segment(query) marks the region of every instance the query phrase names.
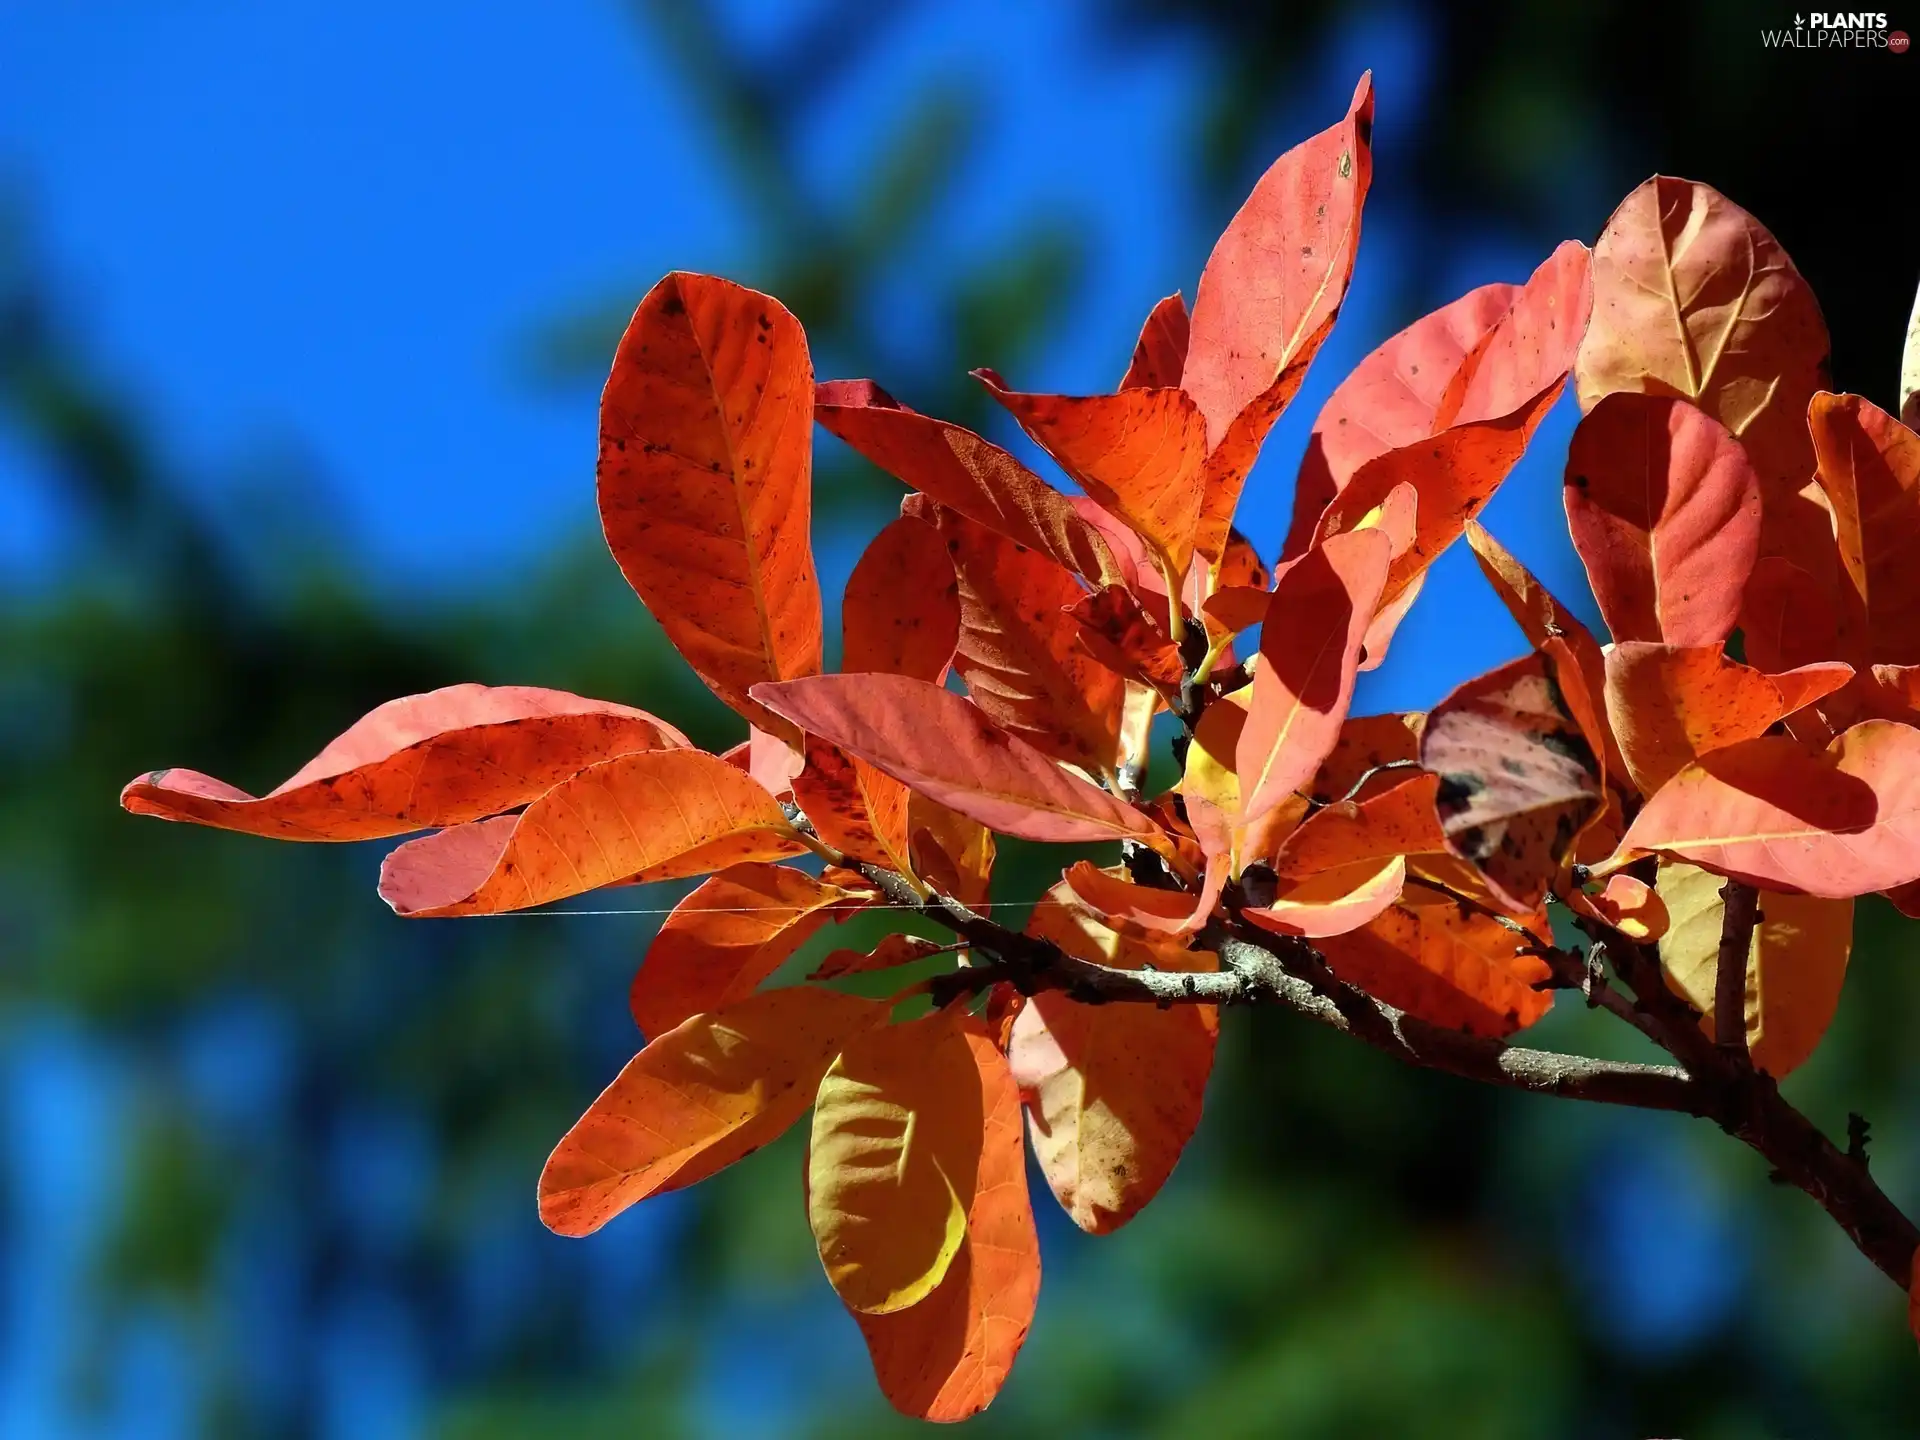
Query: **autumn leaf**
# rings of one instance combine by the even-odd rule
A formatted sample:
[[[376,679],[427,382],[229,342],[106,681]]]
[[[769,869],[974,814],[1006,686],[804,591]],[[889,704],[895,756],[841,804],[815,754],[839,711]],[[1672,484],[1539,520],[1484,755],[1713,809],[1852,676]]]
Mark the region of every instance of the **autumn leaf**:
[[[1297,878],[1283,877],[1271,902],[1264,906],[1243,906],[1241,914],[1252,923],[1275,933],[1319,939],[1347,934],[1373,922],[1403,895],[1408,866],[1402,854],[1383,858],[1371,857]]]
[[[1009,1059],[1026,1098],[1034,1157],[1062,1207],[1078,1226],[1092,1234],[1110,1233],[1136,1214],[1162,1189],[1199,1121],[1213,1060],[1217,1019],[1211,1007],[1087,1006],[1054,991],[1034,994],[1015,1021]],[[1213,957],[1128,939],[1070,904],[1063,884],[1036,908],[1027,932],[1082,960],[1124,970],[1213,968]]]
[[[1782,1079],[1812,1055],[1837,1008],[1852,943],[1854,902],[1762,890],[1749,949],[1744,1004],[1746,1040],[1754,1064]],[[1671,987],[1701,1011],[1711,1031],[1725,908],[1720,892],[1726,881],[1720,876],[1687,864],[1661,864],[1657,890],[1672,920],[1659,948],[1662,968]]]
[[[630,987],[629,1000],[634,1019],[644,1034],[657,1037],[696,1013],[716,1011],[746,998],[829,920],[837,920],[863,902],[861,897],[788,866],[755,863],[734,866],[708,879],[675,906],[652,941]]]
[[[878,1002],[814,987],[797,987],[753,995],[716,1013],[696,1015],[655,1038],[627,1065],[555,1147],[539,1179],[541,1221],[561,1235],[588,1235],[628,1207],[654,1193],[704,1176],[777,1137],[805,1112],[827,1067],[855,1032],[884,1020],[886,1007]]]
[[[131,813],[288,840],[344,841],[386,837],[418,829],[461,824],[525,804],[589,765],[628,753],[688,746],[682,732],[644,711],[552,690],[460,684],[384,703],[357,722],[266,797],[254,797],[206,774],[177,768],[155,771],[126,785],[120,803]]]
[[[1280,573],[1263,631],[1251,707],[1235,753],[1243,820],[1251,820],[1272,808],[1312,776],[1335,743],[1350,703],[1361,647],[1391,561],[1391,547],[1385,534],[1365,529],[1323,541]]]
[[[1839,618],[1844,657],[1860,665],[1881,663],[1903,665],[1920,662],[1920,545],[1920,435],[1859,396],[1822,393],[1814,395],[1808,417],[1818,463],[1818,479],[1831,505],[1844,579]]]
[[[1124,579],[1103,536],[1067,499],[1003,450],[964,428],[913,412],[868,380],[824,382],[816,388],[815,416],[825,428],[883,470],[942,505],[1102,585]]]
[[[620,343],[601,404],[599,507],[607,541],[622,572],[688,663],[725,702],[765,729],[785,728],[747,698],[753,683],[816,674],[821,664],[821,600],[810,547],[812,368],[800,322],[770,297],[714,277],[675,272],[644,297]]]
[[[940,516],[940,532],[959,577],[961,626],[955,664],[976,704],[996,723],[1051,756],[1101,775],[1117,765],[1124,690],[1122,679],[1097,661],[1080,642],[1080,627],[1063,612],[1085,595],[1072,575],[1040,553],[1019,546],[983,526],[947,511]]]
[[[1004,834],[1060,843],[1126,838],[1164,844],[1164,834],[1143,814],[1065,770],[1036,749],[992,723],[977,706],[945,689],[903,676],[822,676],[761,689],[756,698],[804,729],[865,760],[929,798]]]
[[[1365,463],[1323,513],[1317,534],[1322,538],[1359,529],[1400,485],[1411,485],[1417,496],[1415,537],[1395,558],[1379,605],[1388,622],[1368,637],[1369,653],[1378,661],[1425,570],[1462,533],[1504,481],[1527,447],[1535,428],[1558,397],[1586,324],[1590,298],[1588,252],[1575,242],[1565,242],[1515,294],[1512,309],[1477,346],[1484,372],[1465,379],[1455,419],[1432,437],[1385,453]]]
[[[859,758],[846,756],[830,743],[809,736],[806,767],[792,780],[793,797],[821,840],[856,860],[911,875],[910,840],[907,815],[910,793],[902,783]]]
[[[1606,396],[1621,391],[1678,397],[1699,407],[1741,441],[1760,476],[1764,493],[1762,554],[1787,556],[1820,581],[1832,546],[1801,492],[1815,466],[1805,421],[1808,401],[1827,384],[1828,335],[1816,298],[1776,239],[1751,215],[1705,184],[1657,175],[1630,193],[1611,217],[1594,250],[1595,311],[1576,366],[1578,403],[1589,412]]]
[[[1185,573],[1192,555],[1202,496],[1202,469],[1207,453],[1206,425],[1191,398],[1178,388],[1131,388],[1109,395],[1073,396],[1011,392],[993,370],[974,371],[993,397],[1012,414],[1028,434],[1089,497],[1140,535],[1160,558],[1172,585]]]
[[[1659,941],[1671,926],[1671,918],[1660,893],[1638,877],[1617,873],[1608,879],[1600,891],[1590,894],[1577,886],[1568,886],[1561,896],[1570,909],[1608,926],[1627,938],[1638,942]]]
[[[745,862],[774,860],[804,852],[776,801],[747,775],[717,757],[687,748],[628,755],[587,768],[537,799],[521,813],[452,827],[404,844],[385,858],[379,892],[399,915],[415,917],[485,914],[536,906],[621,881],[642,882],[703,874]]]
[[[1738,622],[1743,592],[1760,550],[1762,487],[1742,445],[1715,419],[1685,401],[1668,396],[1622,393],[1603,398],[1581,422],[1570,445],[1564,493],[1569,525],[1608,628],[1615,641],[1661,641],[1681,647],[1722,644]]]
[[[1429,714],[1422,736],[1421,764],[1440,777],[1436,803],[1450,851],[1477,867],[1499,901],[1522,915],[1537,909],[1548,885],[1567,863],[1580,833],[1604,808],[1602,769],[1583,728],[1569,711],[1564,687],[1569,667],[1553,667],[1543,652],[1535,652],[1462,684]]]
[[[1211,916],[1226,878],[1224,863],[1210,866],[1208,881],[1199,893],[1140,885],[1120,875],[1081,859],[1069,867],[1062,878],[1067,900],[1076,900],[1104,924],[1130,938],[1177,941],[1200,929]],[[1212,853],[1224,862],[1226,855],[1217,849]]]
[[[822,1077],[815,1105],[809,1163],[809,1218],[823,1264],[833,1287],[850,1310],[887,1315],[923,1300],[939,1285],[964,1238],[968,1212],[974,1200],[984,1121],[982,1090],[969,1040],[979,1024],[960,1010],[941,1010],[916,1021],[874,1028],[855,1036]]]
[[[1757,562],[1747,588],[1740,624],[1748,661],[1766,671],[1777,672],[1828,659],[1839,651],[1839,621],[1833,596],[1804,570],[1782,557],[1763,557]]]
[[[1710,753],[1684,768],[1647,801],[1607,866],[1615,869],[1639,854],[1662,853],[1766,889],[1793,890],[1830,898],[1844,898],[1892,888],[1920,878],[1920,730],[1893,721],[1870,720],[1851,727],[1822,751],[1786,736],[1765,736]]]
[[[1607,655],[1607,710],[1633,780],[1642,792],[1650,795],[1690,761],[1718,749],[1764,734],[1790,710],[1778,686],[1762,672],[1727,658],[1717,644],[1689,647],[1631,642],[1612,646]]]
[[[988,901],[996,848],[992,832],[984,825],[920,794],[910,794],[908,813],[910,849],[914,872],[941,894],[971,906]]]
[[[1109,585],[1077,599],[1064,611],[1078,629],[1080,642],[1092,657],[1117,674],[1149,685],[1164,693],[1177,693],[1184,675],[1182,657],[1167,635],[1164,624],[1143,609],[1133,593],[1121,585]],[[1263,611],[1267,595],[1258,591]]]
[[[1445,424],[1438,417],[1454,377],[1485,335],[1510,310],[1519,286],[1499,282],[1478,288],[1398,332],[1363,359],[1332,392],[1316,420],[1296,482],[1293,518],[1282,556],[1288,559],[1305,552],[1328,505],[1365,463],[1391,451],[1428,439]]]
[[[1002,1386],[1026,1337],[1034,1312],[1041,1276],[1040,1250],[1028,1195],[1019,1096],[1004,1056],[988,1038],[969,1032],[966,1040],[978,1070],[984,1120],[976,1190],[967,1214],[965,1238],[940,1284],[922,1301],[908,1309],[884,1315],[853,1312],[867,1344],[878,1383],[892,1405],[904,1414],[940,1423],[963,1420],[987,1407]]]
[[[1197,550],[1211,561],[1222,553],[1242,487],[1269,429],[1296,393],[1314,356],[1338,317],[1357,252],[1362,208],[1372,176],[1373,93],[1370,75],[1362,76],[1344,120],[1286,153],[1267,171],[1219,239],[1202,273],[1194,305],[1182,385],[1206,419],[1208,458]]]
[[[1182,294],[1175,292],[1156,303],[1143,326],[1133,352],[1130,364],[1118,387],[1122,390],[1171,388],[1181,386],[1189,343],[1190,320]]]
[[[1416,770],[1387,771],[1388,787],[1356,800],[1337,800],[1312,814],[1282,845],[1272,863],[1277,875],[1300,877],[1361,862],[1446,850],[1435,801],[1441,777]]]
[[[893,934],[885,937],[869,952],[843,948],[832,951],[806,978],[811,981],[822,981],[898,967],[942,953],[951,948],[915,935]]]
[[[882,529],[860,558],[847,583],[842,609],[843,672],[902,674],[939,684],[952,660],[960,629],[959,591],[945,545],[932,525],[912,516],[901,516]]]

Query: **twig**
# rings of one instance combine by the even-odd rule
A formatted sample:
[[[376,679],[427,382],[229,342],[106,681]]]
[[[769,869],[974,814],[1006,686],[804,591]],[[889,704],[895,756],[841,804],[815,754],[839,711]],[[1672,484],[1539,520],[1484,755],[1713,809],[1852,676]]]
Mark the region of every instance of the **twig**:
[[[1725,911],[1718,952],[1714,1000],[1714,1033],[1716,1045],[1743,1064],[1748,1060],[1746,1028],[1746,987],[1752,936],[1756,920],[1758,895],[1755,887],[1729,879],[1720,891]]]

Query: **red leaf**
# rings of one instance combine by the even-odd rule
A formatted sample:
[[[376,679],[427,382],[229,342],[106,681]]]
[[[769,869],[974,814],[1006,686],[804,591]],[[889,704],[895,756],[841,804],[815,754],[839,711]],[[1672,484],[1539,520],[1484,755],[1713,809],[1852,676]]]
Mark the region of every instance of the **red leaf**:
[[[652,941],[630,987],[630,1007],[637,1026],[648,1036],[660,1036],[694,1014],[718,1010],[746,998],[830,919],[840,918],[834,911],[860,904],[857,896],[788,866],[744,863],[708,879],[675,906]]]
[[[803,330],[796,319],[772,298],[713,277],[675,272],[644,297],[619,345],[601,406],[599,506],[607,541],[623,573],[689,664],[725,702],[764,728],[781,728],[746,698],[752,684],[817,673],[821,658],[821,600],[810,547],[812,371]]]
[[[1608,868],[1616,868],[1638,855],[1659,851],[1764,888],[1840,899],[1896,887],[1920,878],[1920,730],[1891,721],[1869,720],[1850,728],[1822,752],[1789,737],[1764,736],[1715,752],[1686,767],[1652,797],[1634,820]]]
[[[722,759],[692,749],[632,754],[590,767],[551,790],[518,814],[452,827],[404,844],[387,856],[381,870],[380,893],[399,915],[414,917],[484,914],[535,906],[618,882],[643,882],[701,874],[741,863],[804,853],[778,805],[761,786]]]
[[[1156,303],[1143,326],[1128,369],[1118,388],[1122,390],[1178,387],[1181,383],[1189,343],[1190,321],[1183,297],[1178,291]]]
[[[1748,660],[1765,671],[1777,672],[1829,659],[1839,650],[1838,619],[1831,596],[1810,574],[1784,558],[1768,556],[1757,562],[1747,588],[1741,623]]]
[[[1025,430],[1092,499],[1135,531],[1160,555],[1172,576],[1183,576],[1191,557],[1201,501],[1202,468],[1206,455],[1206,428],[1191,398],[1178,388],[1124,389],[1113,395],[1071,396],[1011,392],[991,369],[973,372]]]
[[[1181,383],[1206,418],[1209,452],[1198,551],[1212,560],[1221,554],[1244,481],[1270,428],[1297,391],[1318,348],[1332,328],[1345,295],[1359,239],[1361,212],[1372,175],[1373,94],[1370,76],[1362,76],[1344,120],[1286,153],[1267,171],[1218,241],[1203,271],[1194,306],[1189,347]]]
[[[943,542],[934,527],[915,517],[900,516],[883,529],[865,551],[848,580],[842,609],[844,673],[900,673],[938,684],[952,661],[960,627],[959,587]]]
[[[975,1194],[967,1216],[966,1238],[937,1289],[917,1305],[886,1315],[854,1313],[870,1352],[878,1384],[894,1407],[906,1415],[937,1422],[960,1422],[986,1408],[1005,1381],[1031,1324],[1040,1282],[1040,1252],[1027,1190],[1018,1093],[1001,1052],[982,1036],[967,1035],[981,1079],[984,1128]]]
[[[1263,631],[1251,707],[1237,746],[1235,768],[1240,778],[1241,820],[1254,819],[1280,802],[1313,775],[1337,741],[1350,702],[1363,640],[1389,568],[1391,551],[1387,536],[1376,531],[1359,531],[1320,543],[1280,573]]]
[[[1185,673],[1179,651],[1168,638],[1164,626],[1144,611],[1132,592],[1119,585],[1111,585],[1075,600],[1065,612],[1079,629],[1079,637],[1089,654],[1114,673],[1169,693],[1177,692]],[[1253,592],[1258,594],[1264,611],[1266,592]]]
[[[816,388],[815,416],[822,425],[874,464],[944,506],[1101,584],[1123,579],[1110,548],[1097,529],[1082,518],[1068,498],[1045,483],[1005,451],[961,427],[921,415],[900,404],[869,380],[825,382]]]
[[[814,987],[799,987],[756,994],[718,1013],[697,1015],[656,1038],[634,1057],[555,1147],[539,1179],[541,1221],[561,1235],[591,1234],[628,1207],[654,1193],[694,1183],[784,1133],[811,1105],[820,1078],[852,1035],[885,1019],[886,1007],[881,1003]]]
[[[1603,399],[1579,424],[1570,446],[1564,494],[1570,528],[1608,627],[1616,641],[1663,641],[1676,646],[1719,645],[1737,624],[1744,589],[1758,554],[1761,530],[1761,484],[1740,443],[1715,419],[1681,399],[1623,392]]]
[[[929,798],[1002,833],[1035,840],[1067,842],[1130,838],[1164,846],[1167,837],[1146,816],[1063,769],[1036,749],[992,724],[978,707],[944,689],[903,676],[822,676],[764,688],[756,698],[804,729],[869,762]]]
[[[1907,665],[1920,662],[1920,541],[1920,436],[1879,408],[1857,396],[1819,393],[1811,401],[1809,423],[1818,460],[1818,479],[1831,504],[1844,579],[1840,617],[1844,657],[1860,666],[1869,663]]]
[[[1452,380],[1485,335],[1510,310],[1519,286],[1501,283],[1480,287],[1398,332],[1360,362],[1329,397],[1316,420],[1296,484],[1293,520],[1282,554],[1286,559],[1305,552],[1328,505],[1365,463],[1388,452],[1429,438],[1445,424],[1438,417]]]
[[[1605,808],[1601,766],[1582,727],[1569,712],[1565,691],[1574,667],[1553,665],[1538,651],[1461,685],[1430,713],[1422,736],[1421,765],[1440,776],[1437,805],[1450,850],[1476,867],[1501,903],[1524,915],[1537,909],[1549,884],[1572,857],[1576,839]]]
[[[120,803],[131,813],[288,840],[361,840],[462,823],[526,803],[587,766],[625,753],[688,746],[680,731],[644,711],[552,690],[462,684],[385,703],[357,722],[273,792],[257,798],[200,772],[175,768],[155,771],[126,785]]]

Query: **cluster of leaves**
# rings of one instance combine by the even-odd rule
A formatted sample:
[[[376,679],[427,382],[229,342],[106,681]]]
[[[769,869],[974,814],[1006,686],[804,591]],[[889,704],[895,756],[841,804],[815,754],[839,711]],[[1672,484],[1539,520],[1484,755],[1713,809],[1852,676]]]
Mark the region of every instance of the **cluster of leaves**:
[[[712,756],[647,712],[551,690],[460,685],[382,705],[266,797],[178,768],[133,782],[129,810],[290,840],[358,840],[429,829],[386,858],[380,893],[403,916],[469,916],[538,906],[599,888],[709,874],[665,922],[633,981],[631,1009],[648,1042],[557,1146],[540,1180],[540,1215],[557,1232],[586,1235],[643,1197],[697,1183],[813,1115],[805,1200],[826,1275],[860,1326],[887,1397],[907,1414],[958,1420],[992,1400],[1028,1331],[1040,1279],[1021,1133],[1062,1206],[1088,1232],[1116,1229],[1159,1191],[1198,1122],[1219,1020],[1209,1003],[1126,1005],[1042,977],[1049,955],[1114,974],[1217,972],[1224,935],[1313,950],[1342,982],[1431,1024],[1496,1039],[1537,1021],[1554,999],[1549,898],[1601,932],[1657,944],[1669,985],[1711,1017],[1732,883],[1759,889],[1745,979],[1745,1044],[1776,1077],[1806,1059],[1831,1016],[1850,945],[1853,896],[1878,891],[1920,914],[1920,594],[1905,555],[1920,536],[1920,437],[1870,403],[1822,390],[1827,342],[1817,303],[1781,248],[1756,221],[1706,186],[1657,177],[1628,196],[1593,249],[1567,241],[1523,283],[1483,286],[1388,339],[1333,392],[1312,433],[1285,548],[1271,572],[1231,524],[1250,468],[1341,309],[1371,174],[1372,90],[1364,77],[1344,118],[1275,162],[1215,246],[1189,311],[1178,294],[1155,306],[1117,390],[1092,397],[1020,393],[987,370],[977,377],[1082,491],[1069,496],[975,433],[904,407],[869,380],[815,383],[801,325],[773,299],[710,276],[671,274],[645,297],[620,343],[603,401],[598,500],[608,543],[625,576],[693,669],[749,726],[738,747]],[[1417,715],[1349,716],[1357,671],[1380,665],[1433,560],[1464,536],[1533,648]],[[1613,641],[1604,647],[1476,522],[1573,374],[1584,415],[1568,458],[1566,512]],[[912,491],[847,583],[841,674],[823,674],[822,605],[809,542],[815,420]],[[955,967],[880,1000],[845,982],[940,953],[914,936],[834,954],[802,984],[761,988],[825,924],[872,906],[921,909],[959,934]],[[1123,842],[1122,866],[1073,861],[1018,936],[989,922],[996,834],[1052,843]],[[1183,725],[1178,786],[1143,795],[1150,725],[1165,710]]]

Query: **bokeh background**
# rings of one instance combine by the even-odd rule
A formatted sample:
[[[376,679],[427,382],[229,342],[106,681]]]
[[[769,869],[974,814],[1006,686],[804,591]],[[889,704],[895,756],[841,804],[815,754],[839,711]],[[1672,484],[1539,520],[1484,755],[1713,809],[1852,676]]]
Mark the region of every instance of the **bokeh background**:
[[[1825,302],[1838,384],[1890,405],[1920,251],[1913,164],[1920,56],[1765,51],[1774,5],[1611,6],[971,0],[297,7],[210,0],[0,3],[0,1435],[35,1436],[856,1436],[906,1433],[873,1388],[857,1333],[819,1277],[799,1200],[797,1136],[693,1193],[656,1199],[584,1243],[542,1230],[532,1186],[547,1148],[636,1047],[623,992],[655,919],[633,915],[398,923],[371,893],[380,847],[293,847],[128,819],[113,804],[126,778],[171,763],[268,788],[377,701],[459,680],[550,685],[651,707],[718,747],[738,728],[685,673],[604,555],[591,500],[596,392],[625,314],[664,270],[711,269],[780,294],[807,324],[822,375],[873,374],[916,407],[1005,432],[963,372],[992,363],[1029,390],[1109,387],[1152,300],[1194,283],[1211,240],[1267,162],[1339,115],[1360,69],[1376,71],[1378,169],[1347,313],[1257,470],[1243,524],[1272,558],[1312,414],[1340,374],[1391,330],[1476,283],[1521,278],[1564,236],[1593,240],[1621,195],[1656,169],[1714,183],[1773,227]],[[981,1436],[1870,1436],[1914,1433],[1920,1370],[1897,1295],[1799,1195],[1706,1125],[1494,1093],[1410,1071],[1284,1016],[1231,1016],[1203,1132],[1158,1203],[1113,1239],[1081,1237],[1039,1193],[1047,1281],[1033,1337]],[[1875,1168],[1894,1195],[1920,1204],[1920,952],[1879,901],[1864,905],[1853,977],[1826,1047],[1788,1089],[1834,1132],[1856,1108],[1874,1121]],[[1361,708],[1419,707],[1522,645],[1461,554],[1446,556]],[[1490,526],[1592,617],[1559,514],[1568,400],[1489,514]],[[829,600],[899,493],[821,434],[817,540]],[[1540,1040],[1635,1054],[1576,1006],[1560,1006]],[[1041,871],[1007,866],[999,898],[1037,894]]]

